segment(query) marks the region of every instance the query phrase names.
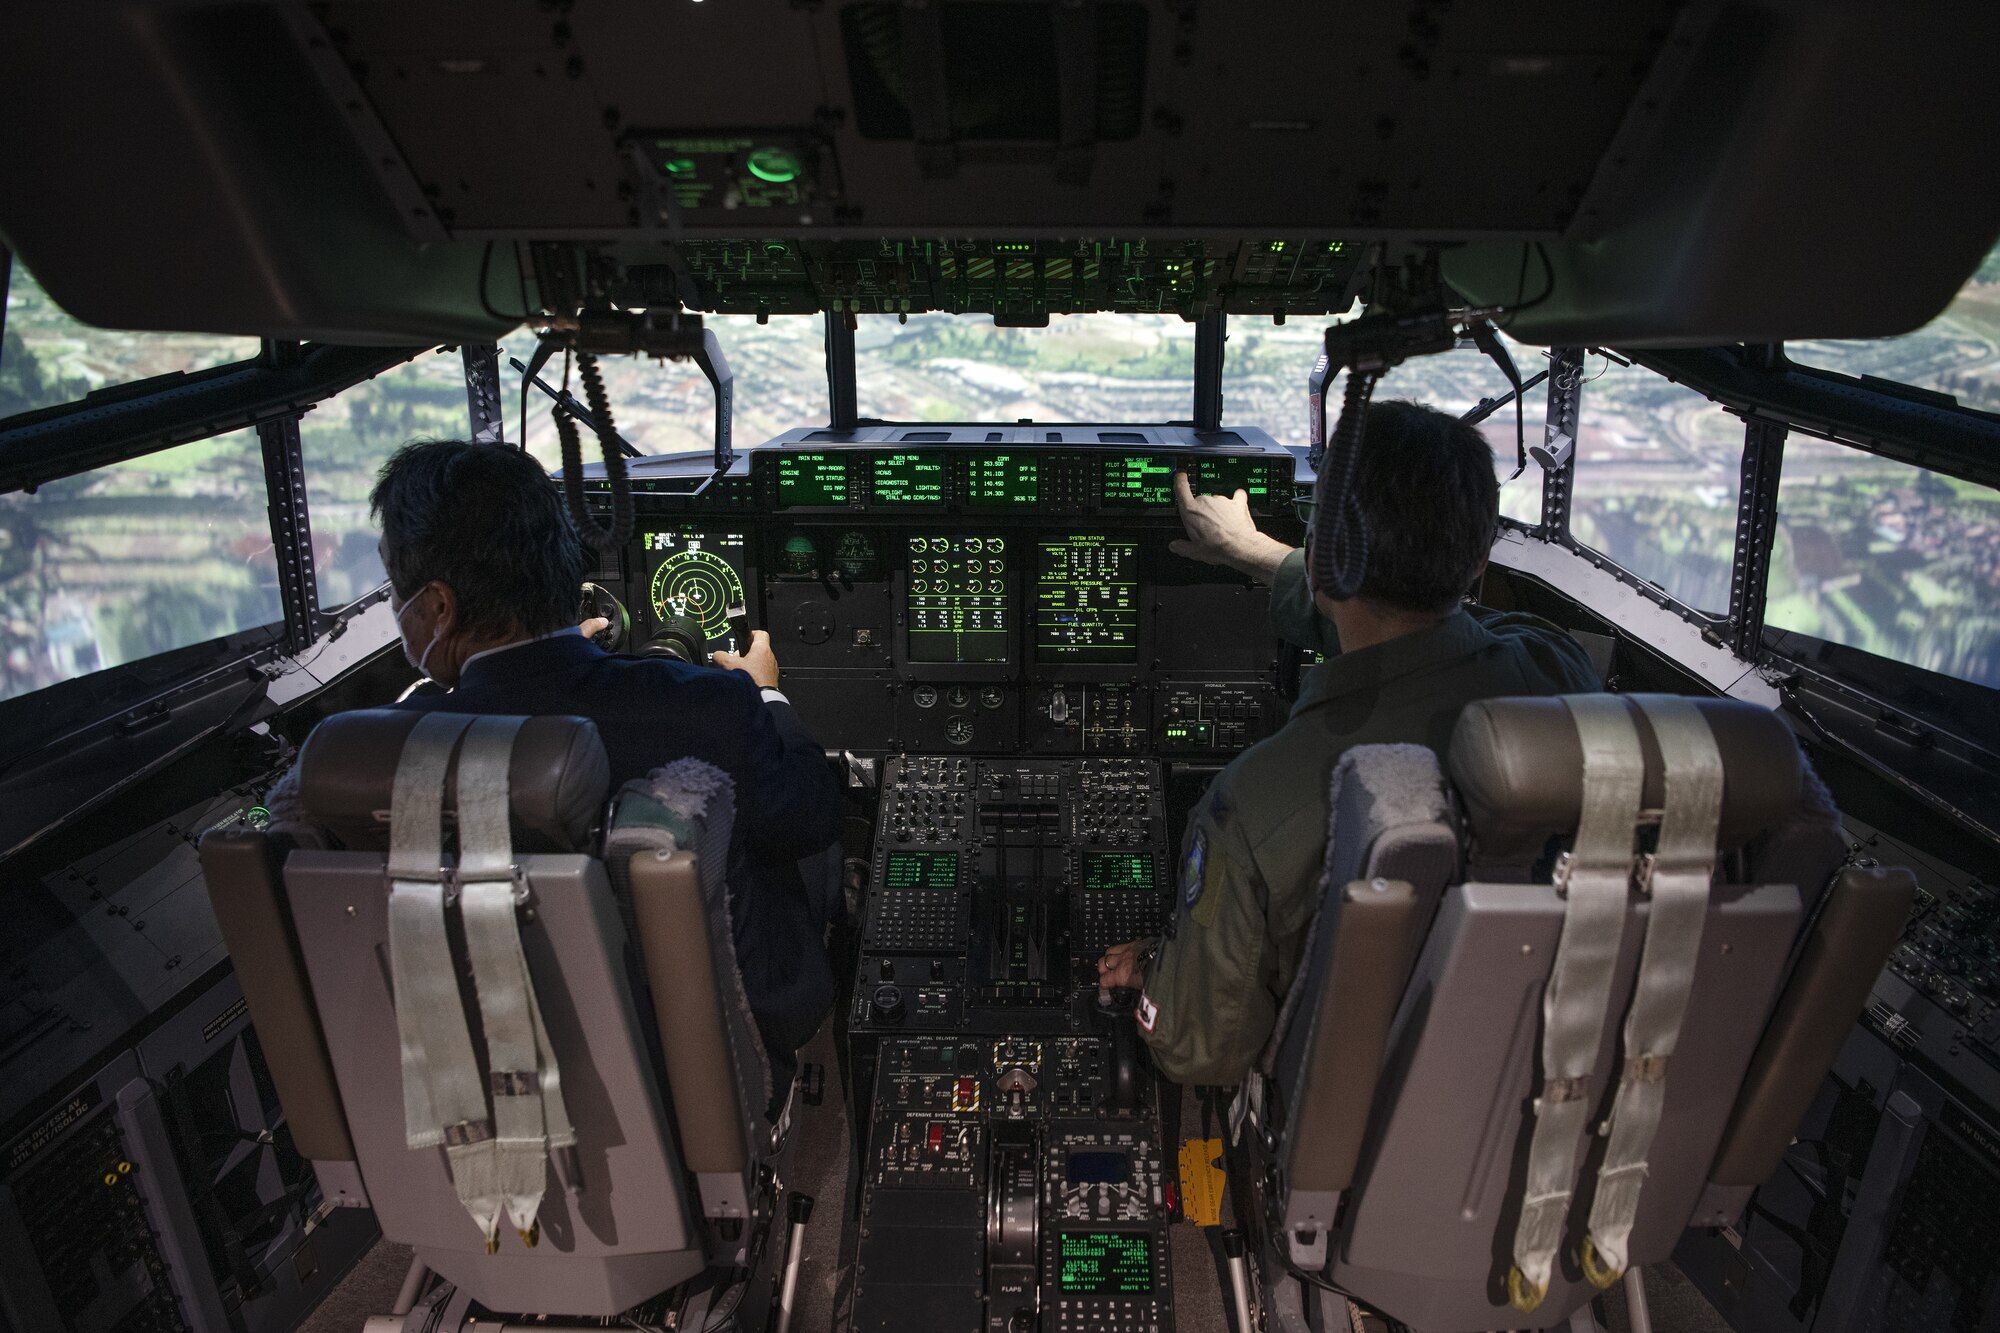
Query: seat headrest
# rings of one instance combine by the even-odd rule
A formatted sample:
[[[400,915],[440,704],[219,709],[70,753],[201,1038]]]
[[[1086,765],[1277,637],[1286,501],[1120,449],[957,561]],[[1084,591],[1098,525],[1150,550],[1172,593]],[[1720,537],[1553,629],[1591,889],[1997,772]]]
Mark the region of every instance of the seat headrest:
[[[1479,700],[1465,707],[1455,727],[1449,754],[1450,777],[1465,807],[1474,845],[1473,861],[1485,864],[1534,862],[1550,838],[1575,832],[1582,802],[1582,748],[1569,710],[1558,696]],[[1772,710],[1734,698],[1692,699],[1711,729],[1723,764],[1724,786],[1718,843],[1723,850],[1734,849],[1795,811],[1802,800],[1804,762],[1789,726]],[[1659,810],[1664,798],[1663,768],[1657,741],[1644,711],[1628,701],[1645,764],[1643,808]]]
[[[311,820],[354,850],[386,850],[393,783],[407,738],[423,713],[382,709],[342,713],[321,721],[305,740],[298,762],[299,796]],[[608,798],[609,764],[594,722],[576,716],[527,717],[514,739],[510,771],[510,800],[515,848],[523,852],[581,850]],[[456,809],[456,768],[446,782],[445,810]]]

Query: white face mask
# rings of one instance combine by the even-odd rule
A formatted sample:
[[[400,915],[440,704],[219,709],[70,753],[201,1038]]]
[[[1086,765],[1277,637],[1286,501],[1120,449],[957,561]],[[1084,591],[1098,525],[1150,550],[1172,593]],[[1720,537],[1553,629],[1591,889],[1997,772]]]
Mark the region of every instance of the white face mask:
[[[396,615],[399,632],[406,658],[419,675],[428,679],[427,661],[429,653],[434,650],[441,636],[441,629],[434,632],[431,640],[420,655],[412,655],[408,639],[403,636],[403,616],[415,602],[414,595]]]

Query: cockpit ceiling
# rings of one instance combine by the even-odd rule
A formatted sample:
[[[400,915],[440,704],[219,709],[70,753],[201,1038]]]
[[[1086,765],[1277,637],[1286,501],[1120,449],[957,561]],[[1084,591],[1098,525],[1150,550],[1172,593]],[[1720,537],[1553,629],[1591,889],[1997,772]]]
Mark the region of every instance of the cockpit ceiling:
[[[0,232],[62,305],[92,323],[387,343],[490,336],[509,325],[554,245],[571,247],[595,281],[718,310],[1158,310],[1320,314],[1348,308],[1361,266],[1443,246],[1446,276],[1469,300],[1512,305],[1548,293],[1513,326],[1525,339],[1665,345],[1884,334],[1917,326],[1945,305],[2000,231],[1988,89],[2000,42],[2000,6],[1830,3],[1301,3],[1175,0],[444,0],[299,4],[181,2],[12,7],[0,30]]]

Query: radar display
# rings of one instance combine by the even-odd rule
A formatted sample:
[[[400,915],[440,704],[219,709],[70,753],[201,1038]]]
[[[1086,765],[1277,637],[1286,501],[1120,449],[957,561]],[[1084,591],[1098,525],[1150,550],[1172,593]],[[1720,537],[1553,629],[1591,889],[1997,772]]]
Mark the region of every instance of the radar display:
[[[747,612],[742,573],[746,537],[740,533],[714,533],[688,527],[643,533],[642,544],[649,557],[660,556],[649,577],[649,601],[657,624],[681,616],[699,623],[709,650],[738,651],[738,628]]]

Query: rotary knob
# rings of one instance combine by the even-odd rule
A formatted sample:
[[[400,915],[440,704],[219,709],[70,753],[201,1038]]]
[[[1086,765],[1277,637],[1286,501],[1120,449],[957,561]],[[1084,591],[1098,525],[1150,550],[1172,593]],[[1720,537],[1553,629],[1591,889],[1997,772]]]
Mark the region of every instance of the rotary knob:
[[[900,1024],[904,1015],[904,1001],[900,989],[892,984],[883,984],[876,987],[871,998],[871,1011],[876,1022],[884,1024]]]

